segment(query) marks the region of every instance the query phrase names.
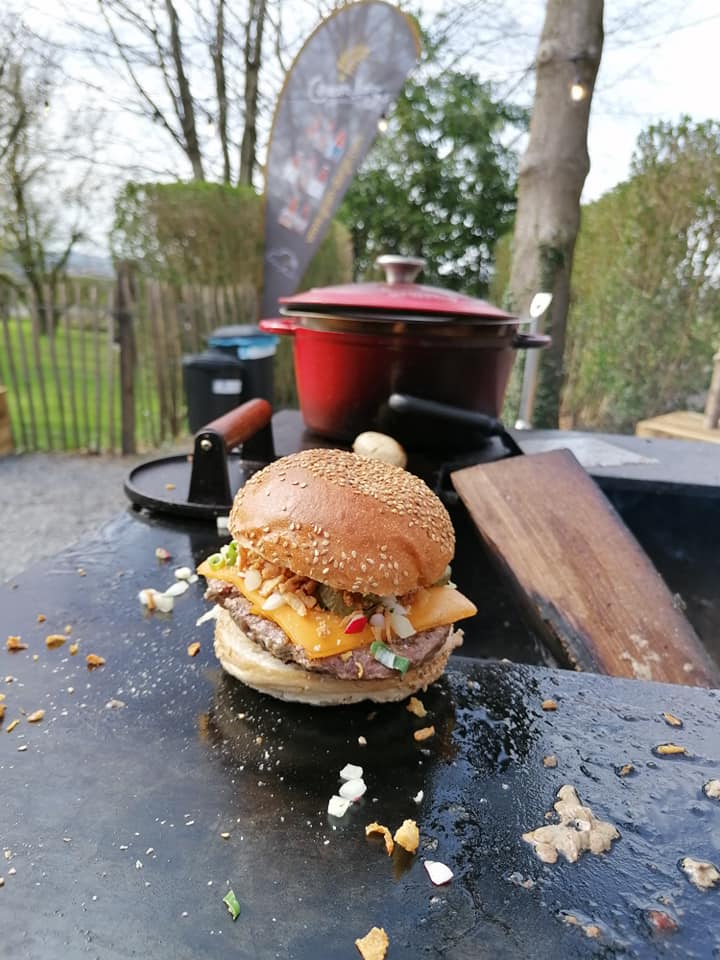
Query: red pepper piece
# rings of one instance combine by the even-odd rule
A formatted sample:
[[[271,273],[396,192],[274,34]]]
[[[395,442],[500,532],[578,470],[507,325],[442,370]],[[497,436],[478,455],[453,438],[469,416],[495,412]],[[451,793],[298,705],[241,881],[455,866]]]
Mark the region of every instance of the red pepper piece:
[[[344,631],[345,634],[353,634],[361,632],[365,627],[367,625],[368,619],[365,615],[357,614],[351,618]]]

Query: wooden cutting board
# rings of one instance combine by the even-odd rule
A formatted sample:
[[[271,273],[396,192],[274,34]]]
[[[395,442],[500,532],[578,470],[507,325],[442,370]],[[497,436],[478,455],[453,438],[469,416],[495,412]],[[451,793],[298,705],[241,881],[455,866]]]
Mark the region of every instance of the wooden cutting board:
[[[576,669],[626,677],[701,686],[720,686],[720,673],[681,610],[681,601],[672,595],[646,554],[591,478],[567,449],[534,455],[518,456],[453,472],[452,481],[490,552],[514,583],[532,620],[559,662]]]

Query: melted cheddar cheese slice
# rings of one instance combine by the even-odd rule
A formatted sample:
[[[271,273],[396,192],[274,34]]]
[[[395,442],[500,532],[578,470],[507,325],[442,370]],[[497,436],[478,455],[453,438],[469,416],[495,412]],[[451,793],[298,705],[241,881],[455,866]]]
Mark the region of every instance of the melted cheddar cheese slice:
[[[275,622],[295,644],[302,647],[310,659],[315,659],[338,654],[370,644],[375,639],[368,625],[360,632],[346,635],[342,617],[329,611],[309,608],[304,618],[286,605],[270,611],[261,610],[265,599],[258,592],[246,590],[243,577],[233,568],[212,569],[206,561],[197,568],[202,576],[230,583],[252,603],[252,613]],[[475,606],[455,588],[447,586],[437,586],[418,591],[406,615],[418,633],[438,626],[447,625],[474,615],[477,611]]]

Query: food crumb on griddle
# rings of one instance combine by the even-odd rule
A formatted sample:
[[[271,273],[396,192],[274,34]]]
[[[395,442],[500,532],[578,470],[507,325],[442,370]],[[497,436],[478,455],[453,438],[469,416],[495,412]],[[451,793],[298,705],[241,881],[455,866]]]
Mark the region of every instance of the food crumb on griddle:
[[[546,699],[542,702],[541,706],[544,711],[553,711],[557,710],[558,704],[554,699]]]
[[[394,847],[394,843],[391,832],[388,827],[375,822],[366,825],[365,830],[366,836],[378,834],[383,837],[386,852],[388,856],[392,855]]]
[[[386,956],[389,945],[389,938],[383,928],[374,927],[362,938],[355,939],[355,946],[364,960],[383,960]]]
[[[406,710],[418,718],[422,718],[427,715],[427,711],[423,703],[419,698],[412,696],[406,705]]]
[[[675,727],[683,727],[683,721],[679,718],[668,712],[663,712],[662,716],[665,722],[669,725]]]
[[[708,798],[713,799],[720,799],[720,779],[712,779],[703,785],[703,791]]]
[[[680,867],[694,886],[701,890],[707,890],[713,888],[720,880],[720,872],[716,866],[711,862],[698,860],[689,856],[685,856],[680,863]]]
[[[558,799],[554,805],[555,812],[560,816],[560,823],[543,826],[522,835],[523,840],[532,844],[538,857],[544,862],[551,864],[556,862],[561,852],[569,862],[576,862],[582,853],[586,851],[596,854],[610,850],[613,840],[618,839],[620,835],[615,826],[608,822],[597,819],[589,807],[582,805],[574,787],[564,784],[557,793]]]
[[[414,731],[413,737],[416,742],[422,742],[430,738],[435,735],[435,727],[431,725]]]
[[[672,743],[662,743],[653,748],[653,753],[662,756],[687,755],[687,749],[683,746]]]
[[[419,845],[419,830],[416,822],[411,819],[406,819],[396,831],[394,835],[394,842],[410,853],[415,853]]]
[[[657,934],[665,934],[676,933],[678,926],[676,920],[664,911],[654,909],[647,912],[647,921],[653,932]]]

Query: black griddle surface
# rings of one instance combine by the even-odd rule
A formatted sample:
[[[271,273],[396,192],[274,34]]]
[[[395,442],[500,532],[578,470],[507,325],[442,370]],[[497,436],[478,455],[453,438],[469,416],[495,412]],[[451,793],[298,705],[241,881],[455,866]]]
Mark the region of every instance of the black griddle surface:
[[[10,854],[0,861],[0,924],[3,956],[41,958],[352,958],[354,940],[375,925],[385,926],[392,944],[388,958],[711,957],[720,943],[716,920],[719,891],[698,892],[678,869],[685,854],[720,864],[720,803],[704,798],[702,784],[720,774],[720,708],[719,693],[454,657],[447,678],[423,696],[438,735],[419,746],[411,732],[429,721],[412,717],[401,704],[320,710],[278,703],[247,690],[217,669],[211,646],[212,624],[194,625],[206,607],[199,582],[177,600],[172,615],[145,614],[136,597],[141,587],[169,585],[174,567],[193,563],[218,544],[205,524],[178,526],[128,514],[104,528],[97,540],[74,547],[0,588],[0,636],[21,635],[29,650],[14,655],[1,650],[0,687],[7,710],[0,736],[0,848]],[[561,784],[570,782],[597,815],[616,824],[622,835],[609,854],[548,866],[538,861],[520,834],[543,824]],[[395,829],[406,816],[418,820],[422,841],[417,858],[395,862],[364,836],[364,826],[375,819]],[[331,822],[325,808],[346,762],[362,764],[369,793],[342,821]],[[434,888],[421,865],[424,858],[443,861],[456,872],[450,886]],[[45,648],[45,635],[62,631],[70,623],[80,653]],[[653,935],[647,916],[655,908],[677,920],[677,933]],[[658,758],[652,747],[671,740],[687,746],[688,758]],[[43,722],[4,733],[11,719],[44,708]],[[242,905],[234,924],[221,899],[231,887]],[[89,673],[84,658],[90,652],[106,657],[105,667]],[[683,718],[682,730],[666,726],[663,710]],[[168,565],[154,559],[157,545],[174,554]],[[599,939],[588,938],[581,925],[598,925]],[[190,659],[186,646],[197,638],[202,651]],[[542,712],[545,697],[557,700],[557,712]],[[544,768],[543,756],[557,755],[557,769]],[[624,763],[635,765],[632,776],[617,775]]]

